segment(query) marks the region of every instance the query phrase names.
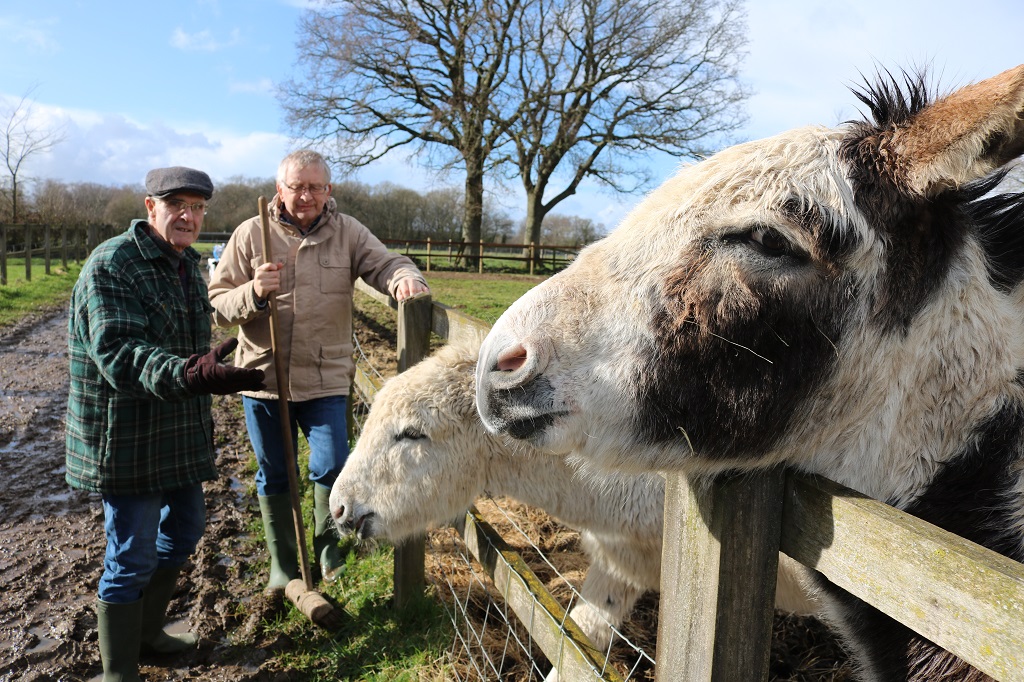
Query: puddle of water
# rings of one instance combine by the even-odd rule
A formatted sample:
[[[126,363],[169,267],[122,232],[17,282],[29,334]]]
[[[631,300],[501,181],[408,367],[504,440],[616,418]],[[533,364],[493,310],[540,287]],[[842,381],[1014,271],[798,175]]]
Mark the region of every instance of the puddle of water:
[[[249,492],[248,485],[236,477],[229,477],[229,486],[235,495],[235,502],[237,506],[244,508],[248,503],[251,498],[251,493]]]
[[[170,634],[183,634],[189,632],[189,625],[187,620],[181,619],[182,620],[170,621],[164,625],[164,631]]]
[[[29,629],[28,632],[38,640],[34,646],[26,649],[26,653],[46,653],[56,648],[59,644],[59,640],[50,637],[49,626],[37,626]]]

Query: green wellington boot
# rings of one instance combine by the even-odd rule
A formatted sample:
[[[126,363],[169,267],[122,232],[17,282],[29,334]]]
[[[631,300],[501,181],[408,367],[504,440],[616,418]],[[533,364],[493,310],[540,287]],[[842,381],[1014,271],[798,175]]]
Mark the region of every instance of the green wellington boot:
[[[339,545],[340,538],[330,512],[329,500],[331,489],[318,484],[314,484],[314,526],[313,545],[315,560],[319,563],[322,579],[326,582],[334,582],[344,573],[346,552]]]
[[[143,599],[126,604],[118,604],[97,600],[96,609],[99,647],[103,670],[102,682],[141,682],[138,672],[138,664],[140,652]]]
[[[265,589],[266,594],[277,592],[283,595],[285,586],[293,579],[300,577],[295,530],[289,493],[258,497],[270,561],[269,579]]]
[[[163,628],[166,621],[166,610],[173,594],[181,566],[160,568],[155,571],[143,593],[143,604],[141,634],[141,651],[146,654],[151,653],[166,654],[180,652],[196,646],[199,637],[190,632],[174,634],[165,632]]]

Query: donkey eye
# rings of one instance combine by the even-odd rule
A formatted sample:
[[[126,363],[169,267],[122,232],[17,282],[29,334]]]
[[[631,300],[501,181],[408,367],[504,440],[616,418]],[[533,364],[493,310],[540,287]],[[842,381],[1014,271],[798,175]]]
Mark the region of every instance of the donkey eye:
[[[407,427],[399,434],[395,438],[396,441],[407,440],[418,440],[425,439],[426,435],[422,432],[412,427]]]
[[[772,228],[765,226],[757,226],[750,230],[747,236],[747,241],[752,244],[766,255],[771,256],[783,256],[791,253],[792,249],[790,244],[779,232]]]

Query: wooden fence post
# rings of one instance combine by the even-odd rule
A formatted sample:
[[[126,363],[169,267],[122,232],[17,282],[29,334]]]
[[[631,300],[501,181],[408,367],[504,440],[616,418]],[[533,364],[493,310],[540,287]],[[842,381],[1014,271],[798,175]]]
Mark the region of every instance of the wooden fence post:
[[[482,274],[484,269],[484,243],[482,239],[479,242],[479,252],[478,273]]]
[[[531,241],[529,244],[529,274],[534,276],[535,268],[534,258],[535,256],[535,244]]]
[[[427,356],[429,352],[429,341],[432,319],[432,299],[428,296],[412,300],[400,302],[398,308],[397,350],[398,354],[398,372],[404,371]],[[425,534],[421,533],[396,545],[394,549],[394,606],[401,609],[417,596],[422,595],[425,582]]]
[[[44,270],[46,275],[49,276],[51,269],[51,228],[49,224],[45,224],[44,227]]]
[[[427,239],[426,268],[426,271],[429,272],[431,271],[431,239],[429,236]]]
[[[66,225],[61,225],[61,249],[62,269],[67,272],[68,262],[68,231]]]
[[[666,476],[663,556],[657,651],[656,682],[726,682],[767,680],[771,642],[785,480],[785,472],[780,468],[767,472],[694,479],[673,472]]]
[[[33,229],[31,225],[26,224],[22,226],[24,238],[25,272],[26,281],[31,282],[32,250]]]
[[[0,224],[0,285],[6,285],[8,280],[7,273],[7,224]]]

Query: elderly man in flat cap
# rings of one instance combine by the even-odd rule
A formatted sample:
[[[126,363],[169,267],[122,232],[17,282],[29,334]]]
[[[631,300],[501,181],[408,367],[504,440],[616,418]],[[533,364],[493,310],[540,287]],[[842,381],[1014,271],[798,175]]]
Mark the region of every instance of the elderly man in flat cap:
[[[262,389],[264,372],[222,364],[237,342],[233,339],[211,350],[211,307],[201,271],[199,253],[191,247],[199,234],[214,186],[207,174],[189,167],[154,169],[145,177],[147,220],[134,220],[126,232],[97,246],[85,264],[71,295],[69,329],[70,390],[66,425],[66,481],[73,487],[101,495],[107,541],[103,572],[98,585],[97,620],[104,682],[137,682],[139,653],[175,653],[194,646],[198,639],[191,633],[171,634],[164,631],[165,614],[181,567],[199,543],[206,521],[202,482],[216,477],[210,395]]]

